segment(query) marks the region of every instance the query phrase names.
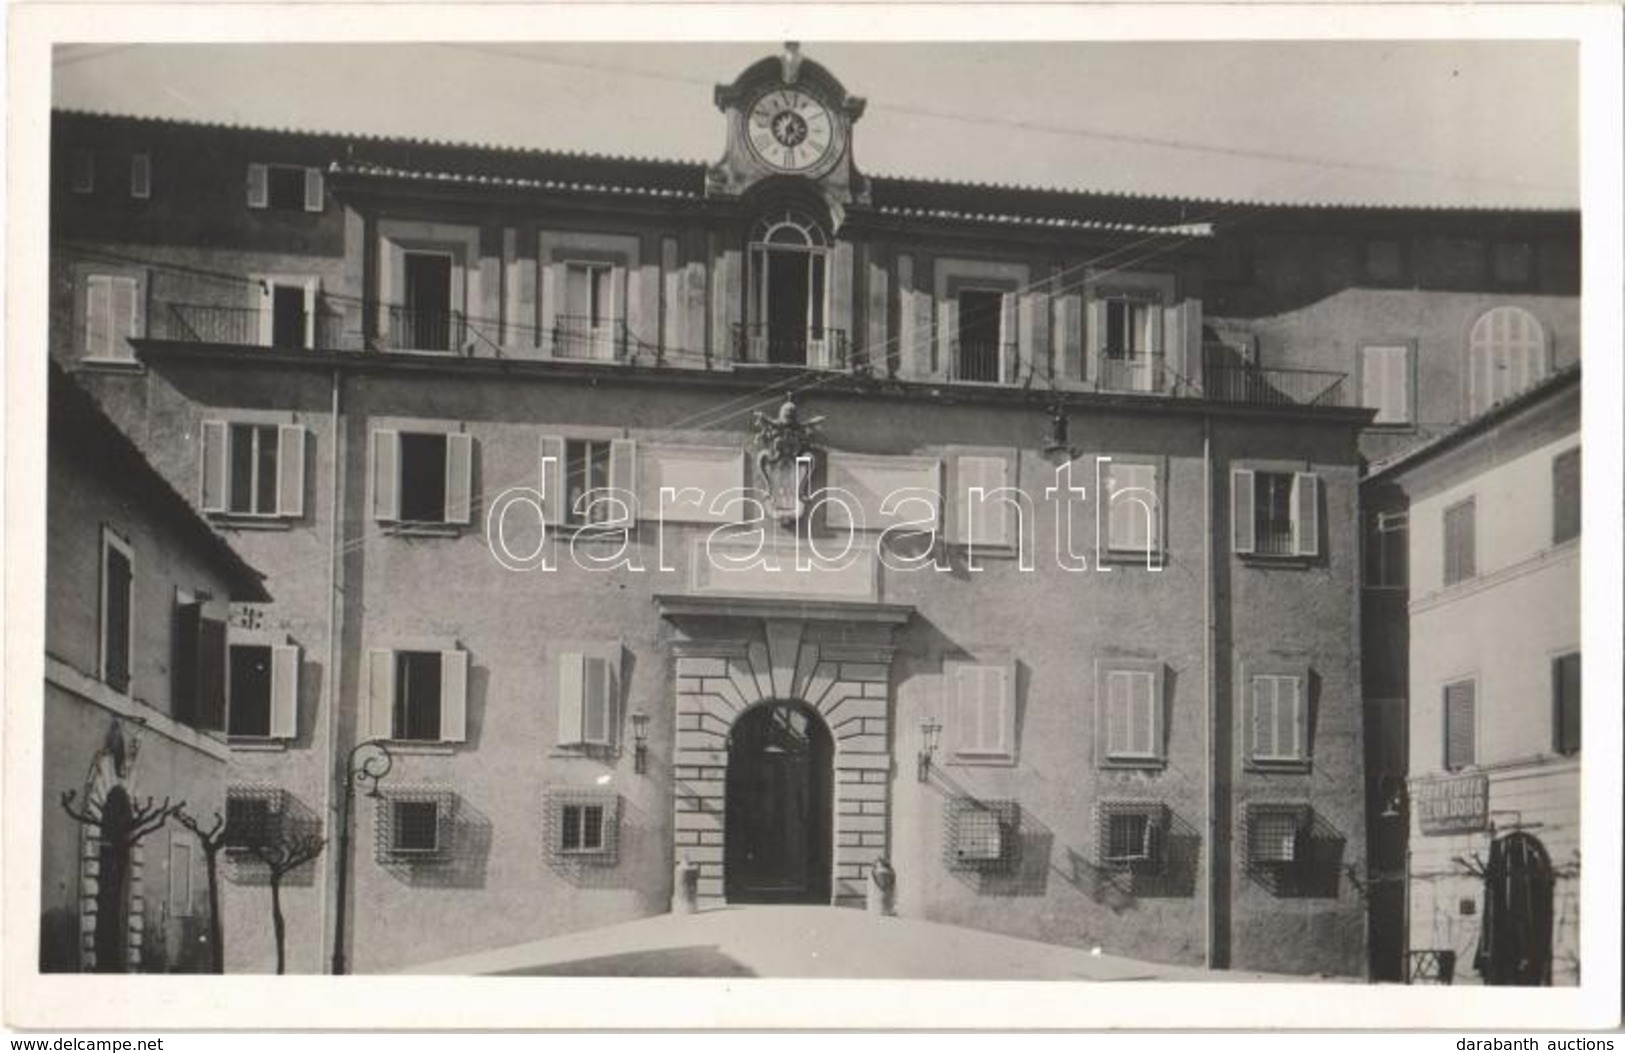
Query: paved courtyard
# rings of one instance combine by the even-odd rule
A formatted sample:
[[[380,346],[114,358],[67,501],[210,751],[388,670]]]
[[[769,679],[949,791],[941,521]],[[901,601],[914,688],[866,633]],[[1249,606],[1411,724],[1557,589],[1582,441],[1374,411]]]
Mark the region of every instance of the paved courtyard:
[[[1302,982],[1322,978],[1253,973],[1212,972],[1196,967],[1149,963],[1122,956],[1016,938],[924,920],[874,916],[858,910],[818,906],[753,906],[720,908],[689,915],[669,914],[417,966],[406,972],[441,975],[750,977],[975,980],[1201,981]]]

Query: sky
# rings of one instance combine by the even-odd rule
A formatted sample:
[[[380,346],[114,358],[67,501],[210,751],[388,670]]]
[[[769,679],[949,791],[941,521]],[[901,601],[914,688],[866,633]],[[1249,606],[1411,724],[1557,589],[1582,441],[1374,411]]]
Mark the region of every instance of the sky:
[[[869,103],[854,133],[855,163],[869,174],[1255,201],[1566,207],[1579,206],[1578,46],[1568,42],[1398,41],[1083,43],[804,43],[801,49]],[[724,129],[711,90],[782,44],[764,43],[61,44],[54,53],[53,105],[95,111],[703,161],[720,157]]]

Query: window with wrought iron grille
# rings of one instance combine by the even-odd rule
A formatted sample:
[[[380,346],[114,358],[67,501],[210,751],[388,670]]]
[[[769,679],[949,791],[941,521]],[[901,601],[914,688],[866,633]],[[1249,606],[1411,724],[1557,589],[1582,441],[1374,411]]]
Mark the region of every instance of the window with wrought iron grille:
[[[618,839],[620,799],[616,794],[589,790],[559,789],[548,792],[545,804],[545,824],[549,858],[556,863],[588,863],[596,865],[611,865],[618,861]]]
[[[454,848],[457,797],[450,791],[423,789],[391,791],[380,796],[377,818],[377,852],[380,862],[410,863],[441,860],[450,856]]]
[[[1308,826],[1308,807],[1297,804],[1268,804],[1249,804],[1246,814],[1246,842],[1248,863],[1252,866],[1282,866],[1301,862]]]
[[[1097,861],[1100,866],[1112,869],[1147,869],[1156,867],[1162,861],[1167,819],[1167,808],[1160,802],[1126,801],[1106,801],[1098,803],[1096,821],[1096,839]]]
[[[1019,857],[1020,806],[1015,800],[981,800],[960,796],[945,801],[945,860],[951,870],[1003,871],[1010,869]]]
[[[224,843],[228,852],[241,853],[250,851],[257,846],[274,844],[279,838],[285,809],[283,791],[275,788],[241,786],[228,788],[225,814]]]

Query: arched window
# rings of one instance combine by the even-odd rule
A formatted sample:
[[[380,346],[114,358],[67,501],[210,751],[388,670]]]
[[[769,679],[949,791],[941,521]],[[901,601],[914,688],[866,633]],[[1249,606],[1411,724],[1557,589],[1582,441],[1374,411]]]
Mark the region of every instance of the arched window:
[[[1471,415],[1476,415],[1534,385],[1546,377],[1549,368],[1545,334],[1539,322],[1530,312],[1518,307],[1504,306],[1486,311],[1473,325],[1469,339],[1468,396]]]
[[[737,353],[742,360],[826,368],[838,365],[842,356],[839,335],[827,327],[829,284],[827,279],[829,238],[820,225],[808,215],[792,208],[767,213],[753,228],[750,249],[750,298],[747,322],[743,328]]]

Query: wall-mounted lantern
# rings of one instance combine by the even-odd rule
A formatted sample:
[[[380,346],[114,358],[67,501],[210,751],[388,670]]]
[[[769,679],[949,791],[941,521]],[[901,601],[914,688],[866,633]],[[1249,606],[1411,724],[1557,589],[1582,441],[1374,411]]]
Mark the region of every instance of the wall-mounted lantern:
[[[630,716],[634,740],[634,772],[641,775],[646,773],[647,769],[648,748],[647,744],[649,716],[646,712],[636,711]]]
[[[920,721],[921,744],[917,758],[917,780],[924,783],[929,780],[933,756],[937,748],[942,728],[941,722],[929,714]]]

